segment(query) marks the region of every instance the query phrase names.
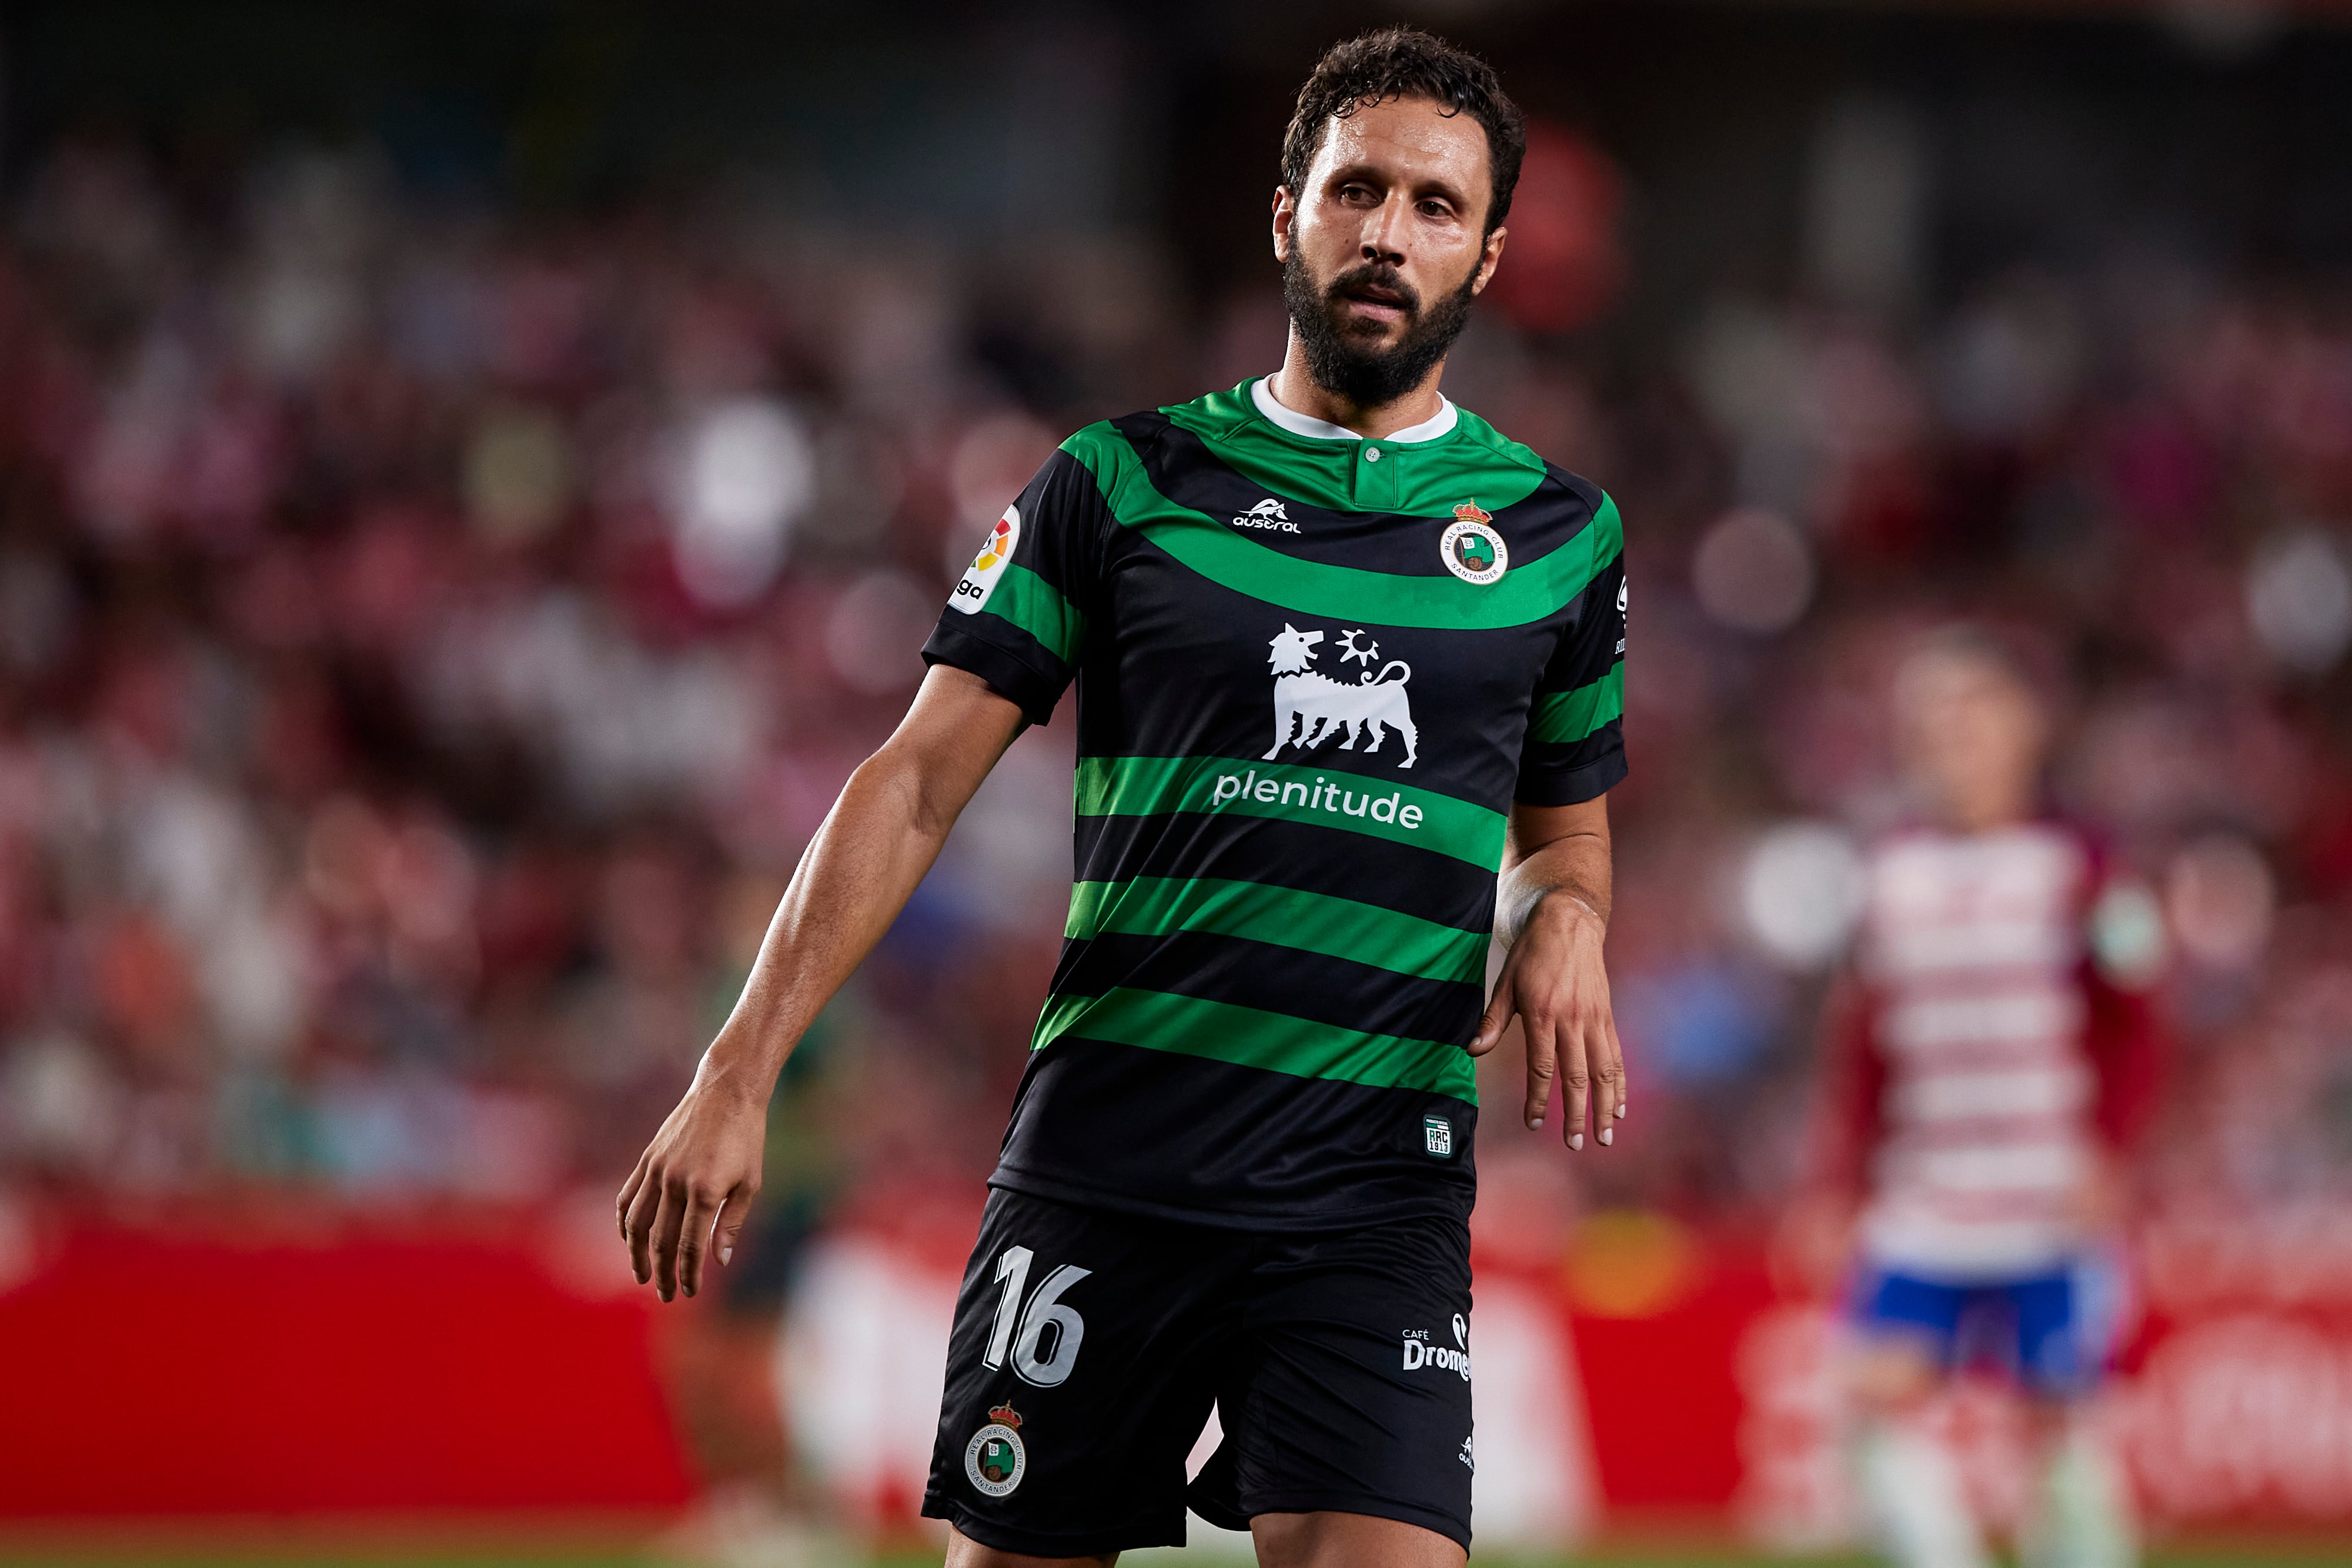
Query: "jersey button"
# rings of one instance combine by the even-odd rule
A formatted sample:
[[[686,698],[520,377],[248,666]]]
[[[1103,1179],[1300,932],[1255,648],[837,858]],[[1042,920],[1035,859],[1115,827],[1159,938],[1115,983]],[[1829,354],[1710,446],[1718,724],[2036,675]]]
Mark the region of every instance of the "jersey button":
[[[1366,462],[1378,462],[1381,455],[1381,450],[1376,447],[1367,447],[1365,455]]]

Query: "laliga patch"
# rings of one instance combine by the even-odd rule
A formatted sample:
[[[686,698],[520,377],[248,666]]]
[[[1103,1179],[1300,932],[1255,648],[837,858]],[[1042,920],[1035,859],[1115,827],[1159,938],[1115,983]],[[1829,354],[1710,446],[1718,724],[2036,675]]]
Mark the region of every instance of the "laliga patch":
[[[1507,548],[1501,535],[1492,526],[1492,517],[1471,501],[1454,506],[1455,521],[1447,527],[1440,540],[1441,557],[1447,570],[1461,580],[1482,587],[1498,580],[1507,569]]]
[[[978,1429],[968,1443],[964,1461],[967,1478],[974,1488],[986,1496],[1000,1498],[1013,1492],[1026,1473],[1026,1451],[1017,1430],[1022,1419],[1008,1403],[990,1410],[991,1422]]]
[[[1002,578],[1019,540],[1022,521],[1016,506],[1009,505],[951,594],[950,607],[970,615],[982,609]]]

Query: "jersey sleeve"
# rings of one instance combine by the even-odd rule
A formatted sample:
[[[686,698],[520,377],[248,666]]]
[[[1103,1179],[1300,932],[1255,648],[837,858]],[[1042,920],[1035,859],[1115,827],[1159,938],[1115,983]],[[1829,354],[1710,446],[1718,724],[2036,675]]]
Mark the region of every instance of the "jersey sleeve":
[[[1599,503],[1590,528],[1602,563],[1580,594],[1534,695],[1515,795],[1519,802],[1540,806],[1573,804],[1597,798],[1627,776],[1622,727],[1627,598],[1620,524],[1613,501],[1595,491]]]
[[[1055,453],[992,528],[957,584],[922,653],[927,664],[944,664],[971,672],[1020,707],[1029,723],[1045,725],[1082,658],[1109,512],[1092,471],[1066,449]]]

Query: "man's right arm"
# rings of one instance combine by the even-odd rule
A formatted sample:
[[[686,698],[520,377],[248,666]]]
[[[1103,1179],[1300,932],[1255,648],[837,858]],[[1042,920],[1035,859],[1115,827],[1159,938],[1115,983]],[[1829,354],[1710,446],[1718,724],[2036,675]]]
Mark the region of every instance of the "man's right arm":
[[[1021,709],[971,673],[943,664],[932,666],[906,717],[887,742],[853,774],[794,871],[736,1007],[702,1059],[691,1085],[648,1146],[618,1197],[617,1217],[639,1282],[654,1281],[663,1301],[698,1291],[706,1252],[714,1245],[725,1263],[760,1184],[768,1102],[785,1061],[812,1020],[883,936],[933,862],[962,809],[1024,724]]]

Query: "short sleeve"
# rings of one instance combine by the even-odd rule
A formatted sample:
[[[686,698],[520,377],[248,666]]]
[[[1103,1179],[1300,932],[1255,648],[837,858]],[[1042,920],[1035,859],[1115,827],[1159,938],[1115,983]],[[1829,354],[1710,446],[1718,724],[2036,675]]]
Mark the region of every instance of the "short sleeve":
[[[1044,725],[1076,672],[1088,630],[1085,607],[1092,602],[1109,511],[1092,471],[1066,449],[1054,454],[990,530],[953,591],[922,653],[927,663],[949,664],[977,675],[1021,709],[1030,723]]]
[[[1574,804],[1599,797],[1627,776],[1622,732],[1627,595],[1620,525],[1613,502],[1601,495],[1590,530],[1602,562],[1579,595],[1533,697],[1516,792],[1517,801],[1540,806]]]

